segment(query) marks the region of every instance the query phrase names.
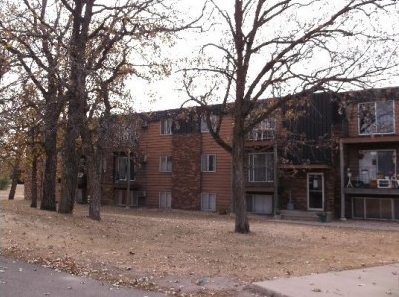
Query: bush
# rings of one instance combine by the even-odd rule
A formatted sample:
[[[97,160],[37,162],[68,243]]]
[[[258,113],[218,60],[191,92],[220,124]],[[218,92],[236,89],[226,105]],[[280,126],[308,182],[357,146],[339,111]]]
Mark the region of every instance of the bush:
[[[10,182],[9,178],[5,176],[0,176],[0,190],[4,190],[5,189],[9,186]]]

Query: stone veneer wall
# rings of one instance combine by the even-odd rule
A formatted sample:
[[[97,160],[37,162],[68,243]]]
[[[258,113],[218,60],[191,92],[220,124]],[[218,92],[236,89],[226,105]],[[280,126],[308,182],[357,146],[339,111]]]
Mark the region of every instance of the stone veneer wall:
[[[172,202],[173,208],[191,210],[200,210],[201,178],[201,137],[201,133],[192,133],[190,134],[178,134],[173,136],[172,167]]]

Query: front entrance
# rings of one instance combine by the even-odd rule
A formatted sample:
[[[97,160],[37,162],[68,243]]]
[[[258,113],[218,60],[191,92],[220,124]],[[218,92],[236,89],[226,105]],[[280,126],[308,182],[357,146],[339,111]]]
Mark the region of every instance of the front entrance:
[[[307,176],[307,190],[308,210],[324,210],[324,177],[323,173],[308,173]]]

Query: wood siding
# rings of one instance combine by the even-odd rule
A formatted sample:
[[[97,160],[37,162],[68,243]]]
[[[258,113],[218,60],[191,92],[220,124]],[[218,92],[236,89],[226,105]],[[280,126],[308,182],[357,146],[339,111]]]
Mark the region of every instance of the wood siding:
[[[201,192],[211,193],[216,194],[216,209],[224,209],[230,211],[231,209],[231,155],[214,141],[210,133],[206,132],[207,133],[201,133],[201,154],[216,154],[216,172],[201,172]],[[227,142],[231,142],[232,132],[232,118],[226,115],[223,119],[220,133],[223,139]]]

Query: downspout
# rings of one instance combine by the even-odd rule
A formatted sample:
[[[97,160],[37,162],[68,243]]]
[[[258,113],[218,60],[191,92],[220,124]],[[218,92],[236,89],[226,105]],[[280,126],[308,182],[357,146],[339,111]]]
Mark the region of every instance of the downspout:
[[[275,144],[273,148],[274,154],[274,193],[273,198],[274,196],[274,201],[273,214],[276,215],[277,208],[279,200],[278,193],[278,186],[279,188],[277,169],[278,162],[277,149],[277,144]]]
[[[127,164],[127,196],[126,198],[127,206],[130,206],[130,148],[128,149]]]
[[[344,160],[344,145],[341,138],[339,143],[340,159],[340,179],[341,199],[341,220],[344,221],[346,220],[345,215],[345,198],[344,187],[345,179]]]

